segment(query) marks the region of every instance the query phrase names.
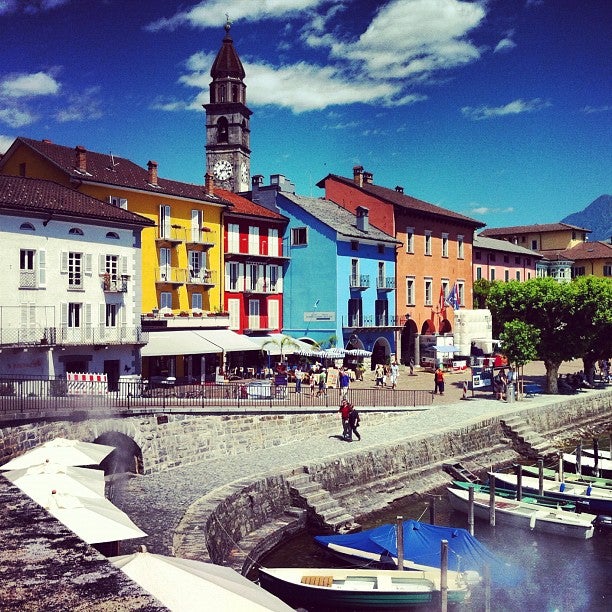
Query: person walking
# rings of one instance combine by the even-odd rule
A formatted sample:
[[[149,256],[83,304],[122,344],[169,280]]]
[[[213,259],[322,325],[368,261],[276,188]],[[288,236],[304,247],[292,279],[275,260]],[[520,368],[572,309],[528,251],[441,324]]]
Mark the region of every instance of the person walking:
[[[321,395],[327,395],[327,390],[326,386],[327,376],[326,370],[324,367],[319,374],[318,384],[318,388],[317,397]]]
[[[349,427],[349,434],[348,441],[352,441],[352,435],[355,435],[358,441],[360,441],[361,437],[358,431],[358,428],[360,424],[360,416],[358,411],[351,405],[348,417]]]
[[[384,368],[383,364],[381,363],[380,363],[376,365],[375,371],[376,387],[383,386]]]
[[[351,429],[349,421],[349,416],[352,408],[353,408],[351,404],[344,397],[341,401],[339,410],[341,417],[342,424],[343,428],[342,437],[345,440],[349,440],[351,436]]]
[[[441,367],[438,366],[434,374],[434,394],[438,394],[438,390],[443,397],[444,394],[444,373]]]
[[[299,394],[301,394],[301,390],[302,382],[304,375],[299,365],[295,368],[294,372],[295,380],[295,392]]]
[[[350,383],[350,378],[348,373],[344,367],[342,367],[339,374],[339,383],[341,395],[344,399],[347,395]]]
[[[399,366],[396,360],[393,360],[395,361],[391,364],[390,371],[390,376],[391,388],[394,389],[398,386],[397,385],[399,374]]]

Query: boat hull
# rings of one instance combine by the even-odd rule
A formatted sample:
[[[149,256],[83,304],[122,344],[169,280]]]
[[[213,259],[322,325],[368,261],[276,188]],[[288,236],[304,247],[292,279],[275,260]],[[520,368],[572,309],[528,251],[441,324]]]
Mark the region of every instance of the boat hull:
[[[495,498],[495,516],[496,524],[560,536],[581,539],[588,539],[592,537],[594,532],[593,524],[579,515],[568,512],[539,507],[533,504],[527,504],[503,498]],[[469,491],[448,488],[449,501],[454,510],[468,514],[469,510]],[[490,514],[489,495],[474,493],[474,516],[484,520],[489,520]]]
[[[603,488],[612,490],[612,479],[577,474],[570,472],[564,472],[563,480],[567,482],[582,484],[586,486],[590,484],[599,488]],[[543,468],[543,477],[549,480],[559,481],[559,474],[554,470],[547,468]],[[523,473],[533,477],[539,477],[539,467],[535,466],[526,466],[522,466]]]

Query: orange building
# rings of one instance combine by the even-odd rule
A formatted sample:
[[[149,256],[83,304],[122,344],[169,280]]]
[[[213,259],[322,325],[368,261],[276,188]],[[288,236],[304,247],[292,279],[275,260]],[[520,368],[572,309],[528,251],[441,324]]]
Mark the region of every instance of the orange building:
[[[403,245],[397,250],[396,269],[397,282],[396,301],[396,314],[406,313],[406,320],[400,328],[399,357],[404,364],[414,353],[414,342],[417,334],[451,333],[453,329],[453,309],[445,305],[445,299],[454,285],[461,308],[472,308],[472,246],[474,231],[486,224],[460,214],[406,195],[402,187],[391,189],[375,185],[372,173],[367,172],[360,166],[355,166],[352,179],[330,174],[317,184],[325,190],[325,197],[354,213],[359,206],[369,209],[370,223],[400,241]]]

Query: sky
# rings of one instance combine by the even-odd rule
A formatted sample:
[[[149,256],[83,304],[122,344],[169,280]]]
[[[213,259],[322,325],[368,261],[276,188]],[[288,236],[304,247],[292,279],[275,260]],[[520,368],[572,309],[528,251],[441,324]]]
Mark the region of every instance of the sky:
[[[0,153],[5,151],[17,135],[127,157],[144,168],[149,160],[158,161],[160,177],[202,184],[205,167],[205,116],[211,65],[221,45],[227,15],[231,23],[231,35],[246,72],[247,105],[251,110],[251,174],[287,176],[301,196],[324,196],[316,184],[329,173],[350,177],[355,164],[372,173],[375,184],[391,188],[402,186],[406,194],[472,217],[492,227],[553,222],[581,210],[600,195],[612,193],[612,1],[601,0],[0,0]]]

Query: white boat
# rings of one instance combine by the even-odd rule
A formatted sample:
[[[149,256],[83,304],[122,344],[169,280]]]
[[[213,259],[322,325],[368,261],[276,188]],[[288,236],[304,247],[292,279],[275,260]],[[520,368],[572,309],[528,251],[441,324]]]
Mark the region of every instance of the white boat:
[[[552,508],[545,508],[532,504],[509,499],[495,497],[495,508],[496,524],[505,525],[546,533],[581,539],[588,539],[593,536],[595,515],[587,514],[578,514]],[[451,506],[456,510],[465,513],[469,512],[469,491],[447,487]],[[474,491],[474,516],[488,521],[490,514],[490,495]]]
[[[563,460],[565,469],[578,473],[578,472],[589,475],[598,475],[605,478],[612,478],[612,460],[599,457],[597,465],[598,474],[595,474],[595,459],[591,456],[586,456],[582,453],[579,461],[576,454],[563,453]],[[578,470],[578,462],[580,466]]]
[[[612,452],[609,450],[604,450],[598,449],[598,456],[601,461],[601,459],[612,460]],[[581,451],[582,455],[585,455],[590,457],[594,457],[595,453],[594,449],[589,447],[582,447]]]
[[[440,605],[441,591],[441,571],[437,569],[403,571],[376,569],[295,568],[259,568],[259,582],[262,587],[280,599],[292,606],[314,610],[324,607],[326,609],[368,609],[375,610]],[[469,588],[459,572],[447,571],[447,597],[449,603],[461,603],[468,597]]]

